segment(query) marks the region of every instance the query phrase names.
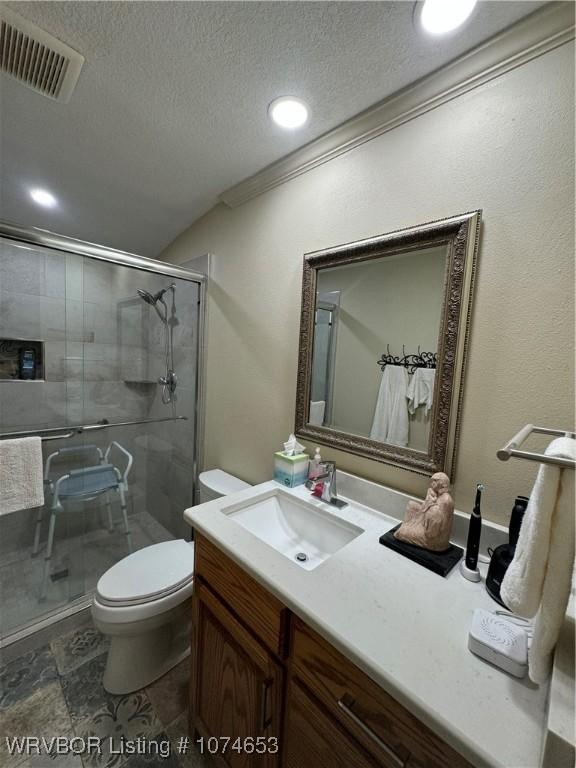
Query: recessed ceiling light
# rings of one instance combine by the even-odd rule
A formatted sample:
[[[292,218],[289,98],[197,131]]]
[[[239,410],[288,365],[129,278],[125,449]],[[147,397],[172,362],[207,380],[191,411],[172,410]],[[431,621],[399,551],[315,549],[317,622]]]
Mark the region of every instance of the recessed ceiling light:
[[[56,198],[51,193],[46,190],[39,188],[35,188],[30,191],[30,196],[34,202],[43,207],[52,208],[56,206],[57,202]]]
[[[437,35],[449,33],[463,24],[470,17],[478,0],[425,0],[420,11],[420,22],[425,31],[431,34]]]
[[[272,102],[269,106],[268,111],[271,118],[275,123],[284,128],[291,129],[297,128],[303,125],[308,119],[308,111],[307,107],[302,100],[294,97],[280,97]]]

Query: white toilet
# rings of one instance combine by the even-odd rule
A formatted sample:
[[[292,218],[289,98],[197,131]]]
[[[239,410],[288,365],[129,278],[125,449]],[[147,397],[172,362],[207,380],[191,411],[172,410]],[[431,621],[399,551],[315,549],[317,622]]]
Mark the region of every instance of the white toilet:
[[[96,628],[111,639],[103,681],[104,689],[113,694],[130,693],[152,683],[187,656],[190,649],[190,601],[193,585],[194,543],[180,539],[158,543],[137,551],[115,564],[99,579],[92,604],[92,616]],[[245,489],[250,485],[219,469],[202,472],[199,477],[200,504]]]

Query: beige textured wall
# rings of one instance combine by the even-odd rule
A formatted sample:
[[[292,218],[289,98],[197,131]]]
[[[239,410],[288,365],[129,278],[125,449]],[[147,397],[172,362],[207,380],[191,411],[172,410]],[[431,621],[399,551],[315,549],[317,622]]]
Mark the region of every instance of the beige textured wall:
[[[210,250],[214,255],[209,307],[205,467],[219,466],[255,484],[272,476],[272,455],[293,428],[302,264],[303,253],[475,209],[484,211],[455,487],[456,506],[470,509],[476,482],[485,482],[484,511],[488,518],[506,522],[515,494],[530,491],[536,466],[522,461],[498,462],[495,451],[527,421],[566,428],[574,422],[574,231],[574,46],[567,44],[233,210],[220,204],[183,234],[165,251],[164,258],[179,263]],[[336,459],[340,467],[410,493],[423,494],[427,480],[415,474],[326,448],[323,456]]]

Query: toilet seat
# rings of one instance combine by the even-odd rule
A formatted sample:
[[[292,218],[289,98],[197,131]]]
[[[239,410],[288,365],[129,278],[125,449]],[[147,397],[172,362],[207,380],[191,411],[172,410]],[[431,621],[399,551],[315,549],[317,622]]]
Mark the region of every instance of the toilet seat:
[[[148,546],[132,554],[115,564],[99,579],[96,589],[96,600],[100,605],[112,608],[125,608],[156,602],[182,591],[188,592],[193,579],[194,557],[194,544],[180,539]]]

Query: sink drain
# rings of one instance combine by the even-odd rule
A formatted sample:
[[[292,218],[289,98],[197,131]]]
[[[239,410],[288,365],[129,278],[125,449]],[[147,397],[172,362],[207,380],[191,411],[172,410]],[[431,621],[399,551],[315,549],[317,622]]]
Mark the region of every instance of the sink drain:
[[[295,555],[295,559],[300,562],[305,562],[309,559],[307,554],[303,552],[300,552]]]

